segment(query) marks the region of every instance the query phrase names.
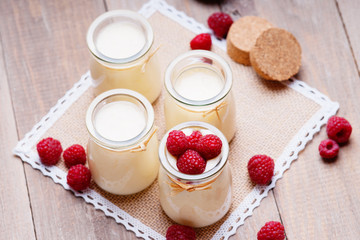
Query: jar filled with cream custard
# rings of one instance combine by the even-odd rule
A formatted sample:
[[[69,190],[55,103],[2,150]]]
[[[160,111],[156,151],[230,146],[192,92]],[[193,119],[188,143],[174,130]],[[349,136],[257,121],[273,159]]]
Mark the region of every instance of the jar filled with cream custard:
[[[166,133],[160,144],[159,151],[159,155],[161,164],[159,172],[158,180],[160,191],[160,201],[163,211],[174,221],[180,224],[198,228],[210,225],[218,221],[229,211],[232,201],[232,182],[231,169],[228,162],[229,146],[225,136],[216,128],[208,123],[194,121],[179,124]],[[220,155],[212,159],[207,160],[205,171],[203,173],[191,175],[180,172],[176,163],[177,159],[167,151],[166,143],[169,133],[174,130],[181,130],[185,135],[189,136],[194,131],[200,131],[202,135],[210,134],[214,134],[220,138],[223,144]]]
[[[138,92],[145,96],[151,103],[155,101],[160,94],[162,83],[160,68],[156,53],[158,49],[153,49],[154,34],[150,24],[141,14],[127,10],[117,10],[107,12],[101,15],[93,21],[88,30],[87,37],[87,43],[91,54],[90,67],[90,71],[93,82],[94,90],[96,95],[109,90],[119,88],[123,88],[133,90]]]
[[[89,134],[89,139],[87,147],[87,154],[89,166],[93,179],[98,186],[109,193],[122,195],[126,195],[136,193],[145,189],[156,179],[159,167],[158,148],[158,140],[156,134],[157,127],[154,124],[154,112],[150,103],[145,97],[138,93],[127,89],[114,89],[101,94],[94,99],[87,110],[86,119],[86,124]]]
[[[218,55],[209,51],[199,50],[195,50],[184,53],[173,60],[168,67],[165,74],[165,85],[167,92],[165,99],[165,112],[166,128],[169,129],[180,123],[188,121],[201,121],[209,123],[216,127],[225,135],[226,139],[230,142],[234,136],[236,129],[235,124],[236,112],[234,98],[232,92],[232,72],[230,67],[224,59]]]

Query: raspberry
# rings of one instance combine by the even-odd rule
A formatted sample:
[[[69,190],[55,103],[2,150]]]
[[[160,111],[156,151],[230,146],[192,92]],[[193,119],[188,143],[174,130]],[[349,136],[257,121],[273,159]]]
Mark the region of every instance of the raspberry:
[[[83,164],[83,166],[86,162],[86,154],[85,150],[82,146],[78,144],[75,144],[71,146],[64,151],[63,156],[66,166],[69,168],[73,166],[79,164]]]
[[[319,152],[321,157],[327,159],[331,159],[335,158],[338,154],[339,150],[339,146],[335,141],[330,139],[326,139],[321,142],[319,146]]]
[[[169,227],[166,233],[166,240],[196,240],[196,233],[194,229],[190,227],[181,225],[173,225]]]
[[[279,222],[273,221],[269,221],[271,222],[267,222],[260,230],[257,235],[257,239],[260,240],[284,240],[285,238],[285,233],[283,225]]]
[[[203,33],[196,36],[191,40],[190,45],[191,49],[193,50],[197,49],[210,50],[211,48],[212,43],[210,34],[206,33]]]
[[[273,159],[268,156],[264,155],[255,155],[249,160],[248,165],[248,169],[249,175],[252,181],[253,182],[257,184],[267,184],[271,179],[273,175],[274,171],[274,163]]]
[[[177,130],[174,130],[170,132],[166,143],[167,149],[170,153],[171,154],[175,156],[179,156],[185,152],[188,148],[188,142],[185,134],[181,131]]]
[[[211,159],[216,157],[221,153],[222,143],[221,139],[217,136],[213,134],[210,134],[206,135],[201,138],[200,139],[196,147],[196,149],[205,160]]]
[[[332,116],[328,121],[326,130],[329,138],[335,141],[340,144],[342,143],[346,143],[348,140],[350,136],[352,131],[352,127],[348,121],[344,118],[336,116]]]
[[[193,150],[197,150],[196,147],[196,146],[198,142],[202,136],[201,132],[199,131],[193,131],[191,135],[189,136],[187,136],[188,143],[188,145],[189,143],[188,148]]]
[[[182,155],[178,158],[177,162],[177,166],[180,172],[187,174],[200,174],[204,172],[206,165],[206,161],[201,157],[199,153],[193,150],[189,149]]]
[[[226,36],[229,30],[229,29],[233,22],[232,18],[227,14],[222,12],[215,12],[217,13],[213,13],[208,19],[208,23],[209,27],[213,30],[215,34],[218,38],[222,38]]]
[[[37,144],[37,151],[39,156],[42,163],[49,166],[57,164],[60,158],[62,152],[62,148],[61,143],[57,140],[50,137],[49,138],[43,139]]]
[[[91,173],[89,169],[83,165],[81,164],[77,164],[79,165],[72,166],[69,170],[67,176],[67,182],[70,187],[77,191],[80,191],[85,189],[88,187],[89,187],[91,179]]]

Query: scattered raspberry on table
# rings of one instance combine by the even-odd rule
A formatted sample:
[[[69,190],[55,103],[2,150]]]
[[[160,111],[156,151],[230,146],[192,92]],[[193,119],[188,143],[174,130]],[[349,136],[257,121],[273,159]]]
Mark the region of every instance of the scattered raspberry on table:
[[[187,139],[189,144],[188,148],[193,150],[197,150],[196,149],[197,144],[202,136],[202,133],[199,131],[193,131],[191,135],[186,137],[188,138]]]
[[[166,144],[167,149],[169,152],[171,154],[175,156],[179,156],[185,152],[188,148],[188,141],[186,136],[182,131],[178,130],[174,130],[169,133]]]
[[[206,33],[202,33],[194,37],[190,42],[190,46],[192,50],[200,49],[205,50],[210,50],[212,45],[211,37],[210,34]]]
[[[349,140],[352,131],[352,127],[351,125],[345,118],[336,116],[331,116],[333,117],[330,117],[327,123],[327,127],[326,129],[328,137],[333,140],[340,144],[345,143]]]
[[[43,139],[37,144],[37,151],[39,156],[42,163],[49,166],[57,164],[60,158],[62,151],[62,147],[60,141],[57,140],[50,137]]]
[[[64,151],[63,156],[65,163],[65,165],[69,168],[73,166],[79,164],[83,164],[83,166],[86,162],[86,154],[85,150],[82,146],[78,144],[75,144],[71,146]]]
[[[204,172],[206,167],[206,162],[197,151],[196,151],[189,149],[177,159],[177,168],[178,168],[180,172],[187,174],[200,174]]]
[[[77,191],[85,190],[85,189],[89,187],[91,179],[91,173],[89,169],[83,165],[82,164],[78,164],[78,165],[73,166],[69,169],[67,177],[67,182],[70,187]]]
[[[319,152],[321,157],[327,159],[332,159],[336,157],[337,157],[339,150],[339,146],[335,141],[330,139],[326,139],[321,142],[319,146]]]
[[[255,155],[249,160],[248,165],[248,170],[251,181],[257,184],[261,184],[263,185],[269,183],[273,176],[274,172],[274,165],[275,167],[274,161],[272,158],[266,155]]]
[[[269,221],[271,222],[267,222],[260,230],[257,235],[257,239],[260,240],[284,240],[285,238],[285,233],[283,225],[279,222],[273,221]]]
[[[166,240],[196,240],[196,233],[194,229],[190,227],[181,225],[173,225],[169,227],[166,234]]]
[[[213,134],[208,134],[202,137],[201,137],[196,146],[196,149],[205,160],[208,160],[217,157],[221,152],[222,147],[222,143],[221,139],[217,136]]]
[[[208,23],[209,27],[213,30],[216,37],[220,38],[224,38],[227,34],[231,25],[233,24],[233,22],[232,18],[228,14],[221,12],[215,12],[217,13],[213,13],[208,19]]]

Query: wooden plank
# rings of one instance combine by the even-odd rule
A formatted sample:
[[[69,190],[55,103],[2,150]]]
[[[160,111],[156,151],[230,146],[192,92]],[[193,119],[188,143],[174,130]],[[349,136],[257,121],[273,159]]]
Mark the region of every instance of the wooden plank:
[[[358,24],[360,21],[359,8],[360,10],[360,1],[355,1],[337,0],[337,5],[341,19],[342,20],[347,34],[348,40],[352,49],[351,49],[355,59],[359,73],[360,75],[360,70],[359,66],[360,62],[360,36],[358,28]]]
[[[56,102],[80,77],[88,68],[89,57],[85,39],[87,29],[93,19],[104,11],[103,1],[55,1],[24,1],[0,1],[0,7],[1,17],[0,26],[4,47],[4,52],[12,97],[18,129],[20,139]],[[64,190],[61,186],[54,184],[50,178],[46,178],[39,172],[33,170],[27,163],[25,167],[37,239],[128,239],[128,233],[115,224],[108,227],[108,223],[114,223],[113,219],[106,218],[102,212],[94,210],[93,206],[87,204],[81,199],[75,198],[72,193]],[[26,228],[22,225],[15,225],[18,229]],[[19,207],[14,204],[8,203],[9,207]],[[16,139],[11,143],[11,148],[15,145]],[[19,160],[12,160],[14,164],[18,164]],[[15,238],[19,239],[30,239],[28,238]]]
[[[3,52],[1,42],[0,43],[0,126],[0,156],[1,162],[0,175],[2,179],[0,182],[0,206],[1,212],[0,229],[0,234],[2,239],[35,239],[35,234],[32,217],[24,170],[23,163],[12,154],[12,150],[18,141],[15,121],[7,78],[6,71],[3,59]]]
[[[319,156],[317,148],[322,139],[326,138],[325,128],[308,146],[291,168],[278,183],[274,191],[275,198],[289,239],[357,239],[360,234],[359,224],[360,214],[360,209],[357,204],[360,194],[357,187],[360,183],[358,157],[360,153],[359,141],[360,141],[358,121],[360,121],[359,98],[360,90],[357,86],[359,79],[350,48],[347,42],[345,31],[337,10],[335,2],[323,1],[298,1],[255,1],[253,5],[256,9],[256,14],[267,19],[279,27],[287,29],[295,35],[301,44],[303,52],[302,67],[297,77],[330,96],[330,98],[339,102],[341,107],[339,115],[346,117],[353,124],[353,134],[349,144],[341,148],[338,160],[331,164],[324,163]],[[237,1],[228,1],[223,4],[223,9],[237,9],[241,7]],[[347,1],[348,7],[356,9],[353,1]],[[360,32],[354,28],[354,33],[358,34]]]

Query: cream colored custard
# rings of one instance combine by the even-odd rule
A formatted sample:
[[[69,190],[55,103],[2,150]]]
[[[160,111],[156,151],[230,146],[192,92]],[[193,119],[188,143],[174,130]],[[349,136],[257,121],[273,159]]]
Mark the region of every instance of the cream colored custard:
[[[146,42],[146,37],[143,32],[141,28],[137,25],[131,22],[122,21],[112,23],[101,29],[98,35],[95,43],[98,50],[105,55],[109,57],[118,59],[123,58],[127,58],[132,56],[139,52],[144,46]]]
[[[89,165],[92,177],[96,184],[103,189],[111,193],[124,195],[136,193],[148,187],[155,179],[157,175],[159,167],[158,152],[158,141],[155,133],[156,129],[153,125],[154,121],[154,113],[151,104],[140,94],[130,90],[122,89],[115,89],[99,95],[91,104],[87,112],[86,123],[90,136],[87,152]]]
[[[181,55],[170,64],[166,72],[165,79],[165,83],[167,91],[165,98],[165,112],[166,128],[169,129],[180,123],[188,121],[201,121],[209,123],[215,126],[224,134],[228,141],[231,141],[236,131],[235,124],[235,105],[231,90],[232,84],[232,75],[231,70],[227,63],[219,56],[209,51],[196,50]]]
[[[224,85],[219,75],[214,71],[209,68],[203,67],[194,67],[188,69],[181,73],[179,77],[175,80],[175,91],[185,98],[192,100],[198,101],[203,100],[207,100],[219,94],[222,89]]]
[[[223,143],[222,152],[218,157],[208,160],[204,173],[195,175],[191,175],[180,173],[176,166],[176,158],[169,153],[166,148],[166,141],[168,133],[164,136],[159,148],[159,153],[161,164],[158,178],[160,189],[160,203],[165,213],[174,221],[180,224],[196,227],[202,227],[210,225],[221,219],[228,211],[231,205],[232,199],[232,183],[231,170],[227,161],[229,148],[226,139],[219,130],[208,124],[200,122],[186,122],[175,127],[174,129],[182,130],[186,135],[190,135],[195,130],[201,131],[203,135],[210,134],[214,134],[220,137]],[[176,181],[191,187],[198,187],[198,189],[188,191],[181,188],[172,186]],[[199,189],[200,186],[207,188],[205,189]]]
[[[151,102],[155,101],[159,95],[162,87],[162,82],[159,63],[154,49],[151,49],[153,42],[153,32],[151,27],[147,20],[139,14],[131,11],[123,10],[117,10],[108,12],[98,17],[91,25],[88,30],[87,39],[88,46],[92,56],[90,63],[90,71],[94,87],[94,91],[96,95],[108,90],[119,88],[131,89],[140,93],[146,97]]]
[[[131,102],[125,101],[116,101],[107,104],[102,107],[95,116],[95,127],[99,134],[105,138],[114,141],[123,141],[128,140],[135,137],[139,135],[146,125],[146,119],[143,111],[135,104]]]

